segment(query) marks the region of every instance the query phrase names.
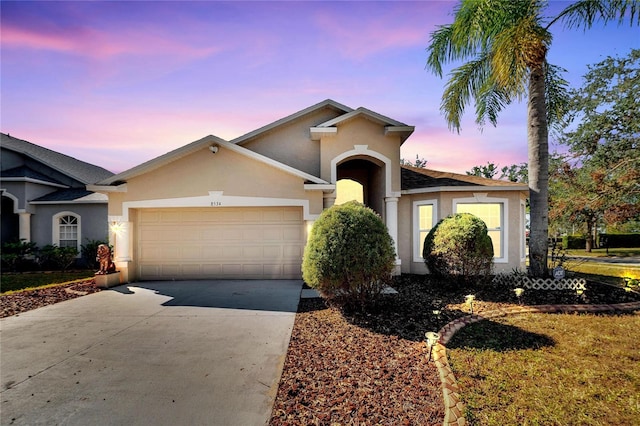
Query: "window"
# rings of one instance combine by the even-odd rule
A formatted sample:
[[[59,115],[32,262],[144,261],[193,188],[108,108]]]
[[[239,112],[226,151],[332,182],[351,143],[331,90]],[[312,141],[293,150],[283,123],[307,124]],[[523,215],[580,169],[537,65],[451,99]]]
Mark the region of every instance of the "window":
[[[489,235],[492,240],[494,251],[494,258],[499,259],[504,258],[504,204],[493,202],[473,203],[459,202],[456,206],[456,213],[470,213],[482,219],[487,226]]]
[[[62,247],[73,247],[80,251],[79,244],[81,240],[80,216],[71,212],[61,212],[53,217],[53,235],[52,239],[53,244]]]
[[[437,203],[434,199],[427,201],[420,201],[414,202],[414,245],[414,262],[422,262],[423,260],[422,254],[424,241],[428,233],[435,225],[437,217]]]

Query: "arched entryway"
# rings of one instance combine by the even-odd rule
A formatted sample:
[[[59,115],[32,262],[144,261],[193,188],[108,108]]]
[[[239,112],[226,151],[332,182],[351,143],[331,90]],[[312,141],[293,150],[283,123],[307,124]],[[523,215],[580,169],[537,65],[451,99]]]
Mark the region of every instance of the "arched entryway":
[[[348,181],[356,182],[361,186],[362,194],[361,198],[363,203],[374,210],[382,217],[384,217],[385,179],[385,165],[378,160],[367,158],[356,158],[346,160],[338,164],[336,168],[336,172],[337,182]],[[341,185],[337,189],[337,197],[342,198],[340,193]]]

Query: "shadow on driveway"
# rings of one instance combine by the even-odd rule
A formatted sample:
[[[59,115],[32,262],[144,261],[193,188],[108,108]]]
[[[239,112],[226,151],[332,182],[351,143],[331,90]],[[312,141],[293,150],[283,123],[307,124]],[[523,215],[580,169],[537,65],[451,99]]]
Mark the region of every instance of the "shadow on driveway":
[[[303,282],[298,280],[193,280],[191,281],[159,281],[139,282],[118,286],[110,290],[125,294],[134,294],[137,288],[150,290],[159,295],[168,296],[170,299],[162,303],[162,306],[171,307],[175,306],[236,309],[295,313],[297,310],[299,297]],[[297,297],[291,297],[292,292],[297,292]]]

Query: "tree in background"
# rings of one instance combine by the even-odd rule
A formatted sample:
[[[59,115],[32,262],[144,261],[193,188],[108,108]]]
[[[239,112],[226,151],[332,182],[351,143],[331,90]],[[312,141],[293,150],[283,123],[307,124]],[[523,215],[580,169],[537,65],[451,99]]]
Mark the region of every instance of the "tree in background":
[[[527,163],[520,163],[502,167],[500,170],[499,180],[507,180],[512,182],[527,183],[528,179],[528,168]],[[499,166],[487,161],[487,164],[482,166],[474,166],[470,171],[466,171],[467,175],[477,176],[492,179],[497,175]]]
[[[420,168],[426,168],[427,163],[428,161],[427,160],[423,158],[419,158],[418,154],[416,154],[416,157],[415,162],[408,161],[403,158],[401,158],[400,163],[402,165],[410,166]]]
[[[444,63],[459,61],[469,61],[454,70],[444,92],[441,107],[450,128],[460,131],[461,115],[472,97],[475,101],[476,122],[482,126],[487,120],[496,126],[498,113],[514,100],[520,100],[528,94],[528,178],[530,190],[531,220],[530,247],[530,273],[534,276],[547,276],[548,238],[548,176],[548,127],[564,112],[566,83],[560,76],[561,69],[548,63],[546,57],[552,41],[550,27],[558,21],[564,22],[566,27],[589,29],[596,21],[621,23],[629,16],[632,23],[640,23],[640,2],[621,0],[582,0],[574,2],[549,22],[544,15],[549,2],[540,0],[462,0],[456,8],[454,22],[440,27],[431,34],[427,67],[441,77]]]
[[[584,77],[584,84],[570,92],[569,110],[564,123],[566,129],[561,138],[561,142],[567,145],[579,166],[559,174],[565,185],[572,185],[579,193],[575,194],[576,214],[588,207],[597,213],[596,217],[608,225],[620,225],[630,220],[639,220],[640,213],[640,49],[632,49],[628,56],[621,58],[610,57],[592,66]],[[585,218],[588,232],[591,225]]]
[[[467,176],[468,175],[483,177],[490,179],[493,179],[498,172],[497,166],[493,163],[487,162],[487,164],[480,166],[474,166],[471,170],[466,172]]]

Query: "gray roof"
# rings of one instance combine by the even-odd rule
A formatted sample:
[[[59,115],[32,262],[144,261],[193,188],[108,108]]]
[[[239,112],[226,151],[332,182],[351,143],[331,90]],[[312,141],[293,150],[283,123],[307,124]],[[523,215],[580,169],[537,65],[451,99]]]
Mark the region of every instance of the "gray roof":
[[[63,183],[51,177],[32,169],[27,166],[21,166],[10,169],[0,171],[0,177],[5,178],[28,178],[41,181],[60,185],[64,185]]]
[[[469,175],[465,175],[449,172],[445,172],[405,165],[401,165],[401,190],[408,190],[443,187],[454,187],[477,186],[528,191],[528,186],[525,184],[499,180]]]
[[[90,195],[94,193],[83,188],[70,188],[68,189],[63,189],[50,193],[38,198],[30,201],[32,202],[50,202],[73,201]]]
[[[1,133],[1,147],[30,157],[85,184],[91,184],[112,177],[113,173],[101,167],[78,160],[74,158],[23,140],[15,138],[7,134]]]

